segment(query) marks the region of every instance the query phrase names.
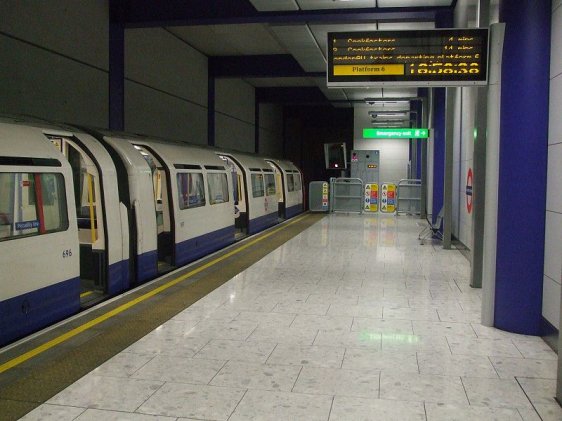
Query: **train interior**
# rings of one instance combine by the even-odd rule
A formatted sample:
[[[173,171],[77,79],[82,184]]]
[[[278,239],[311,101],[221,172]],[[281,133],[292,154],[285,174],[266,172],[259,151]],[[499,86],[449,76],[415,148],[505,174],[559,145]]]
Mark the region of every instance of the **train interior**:
[[[244,171],[241,165],[232,157],[225,155],[218,155],[226,164],[227,168],[230,168],[232,177],[235,212],[235,240],[238,240],[246,236],[248,231],[248,215],[246,202],[247,192],[244,175]]]
[[[285,205],[286,201],[285,196],[285,181],[283,175],[282,168],[273,161],[267,160],[268,164],[272,167],[275,177],[277,199],[278,201],[278,217],[279,223],[285,219]]]
[[[135,144],[134,147],[143,157],[151,169],[154,198],[155,214],[157,230],[158,270],[159,273],[164,273],[174,269],[174,236],[173,227],[171,221],[171,210],[168,192],[170,190],[168,174],[162,162],[152,150],[144,145]]]
[[[72,174],[74,185],[74,195],[77,199],[75,206],[77,220],[80,249],[80,268],[81,290],[80,301],[82,307],[87,307],[96,303],[103,299],[107,293],[107,252],[104,234],[103,209],[101,205],[100,182],[99,172],[93,161],[73,137],[55,136],[47,136],[51,142],[67,159],[72,169]]]

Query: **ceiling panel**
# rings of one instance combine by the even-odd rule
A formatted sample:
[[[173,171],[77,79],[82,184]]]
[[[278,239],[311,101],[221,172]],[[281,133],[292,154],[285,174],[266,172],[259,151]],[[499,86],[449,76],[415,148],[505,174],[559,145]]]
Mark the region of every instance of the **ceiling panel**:
[[[406,30],[435,29],[435,24],[432,20],[431,22],[380,22],[378,26],[379,26],[379,30]]]
[[[247,55],[270,54],[286,54],[287,50],[276,40],[268,30],[266,26],[261,24],[238,24],[236,25],[221,25],[199,26],[175,27],[167,29],[201,52],[209,56]]]
[[[324,56],[319,48],[313,35],[307,25],[271,25],[270,28],[281,45],[283,45],[294,57],[304,70],[308,72],[321,72],[326,70],[326,62]]]
[[[319,88],[324,94],[328,100],[339,101],[347,101],[348,99],[345,93],[342,89],[327,88],[326,83],[326,78],[315,78],[313,79]]]
[[[304,87],[317,86],[316,81],[311,78],[294,78],[288,77],[286,78],[245,78],[244,80],[254,87]]]
[[[354,1],[344,0],[296,0],[301,10],[308,10],[331,9],[337,9],[360,8],[369,8],[376,7],[376,0],[352,0]]]
[[[285,11],[298,10],[299,8],[295,0],[250,0],[250,1],[256,9],[261,12],[270,11]]]
[[[381,7],[424,7],[447,6],[451,6],[453,0],[378,0],[378,6]]]

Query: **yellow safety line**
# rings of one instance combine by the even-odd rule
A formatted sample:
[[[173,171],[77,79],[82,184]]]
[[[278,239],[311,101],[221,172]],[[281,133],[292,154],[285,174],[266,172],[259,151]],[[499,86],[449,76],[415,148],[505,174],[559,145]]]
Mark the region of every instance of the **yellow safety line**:
[[[80,294],[80,298],[83,298],[92,294],[94,292],[92,291],[87,291],[85,292]]]
[[[90,222],[91,228],[90,227],[91,232],[91,236],[92,244],[95,243],[96,239],[95,223],[94,216],[93,193],[92,177],[88,172],[87,176],[88,180],[88,188],[89,210]]]
[[[23,363],[28,360],[38,355],[107,320],[144,301],[177,284],[228,258],[253,245],[265,239],[279,231],[303,219],[308,215],[304,215],[284,225],[240,246],[236,249],[225,254],[157,288],[102,315],[84,324],[73,329],[68,332],[41,345],[1,365],[0,366],[0,374]]]

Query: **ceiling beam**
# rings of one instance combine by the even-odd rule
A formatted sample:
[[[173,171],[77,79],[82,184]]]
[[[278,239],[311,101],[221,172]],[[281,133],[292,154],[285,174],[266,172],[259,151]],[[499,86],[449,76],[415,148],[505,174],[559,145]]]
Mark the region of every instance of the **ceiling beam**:
[[[333,9],[265,12],[258,12],[248,0],[168,0],[164,1],[144,0],[111,0],[110,6],[111,20],[122,24],[127,28],[173,26],[216,25],[257,23],[264,24],[293,24],[316,23],[328,24],[347,23],[367,23],[377,21],[383,22],[392,21],[433,21],[437,12],[452,9],[448,6],[439,7],[391,8]]]
[[[256,100],[260,103],[275,103],[288,105],[295,104],[328,104],[332,101],[328,101],[320,89],[316,87],[277,87],[275,88],[256,88]]]
[[[246,77],[257,78],[282,77],[325,77],[325,72],[305,72],[293,56],[286,54],[278,54],[274,55],[259,55],[237,56],[217,56],[209,57],[209,75],[219,78],[242,78]]]

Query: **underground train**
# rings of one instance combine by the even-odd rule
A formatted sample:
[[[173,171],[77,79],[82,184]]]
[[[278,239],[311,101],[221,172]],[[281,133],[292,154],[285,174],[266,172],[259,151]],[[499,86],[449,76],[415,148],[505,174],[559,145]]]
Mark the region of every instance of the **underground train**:
[[[263,230],[303,211],[303,185],[301,171],[289,161],[265,158],[254,155],[170,142],[148,137],[55,124],[32,120],[2,117],[0,121],[0,260],[2,271],[0,278],[0,347],[71,315],[106,298],[120,293],[231,244],[243,237]]]

